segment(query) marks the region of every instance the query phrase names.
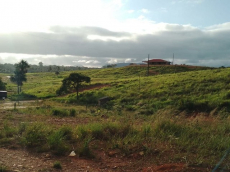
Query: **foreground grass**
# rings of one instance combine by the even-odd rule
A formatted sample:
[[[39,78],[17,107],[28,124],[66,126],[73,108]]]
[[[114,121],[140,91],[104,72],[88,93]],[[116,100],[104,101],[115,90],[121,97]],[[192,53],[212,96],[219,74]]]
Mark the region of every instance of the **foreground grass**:
[[[53,102],[43,102],[43,105],[38,108],[32,108],[13,110],[7,110],[1,111],[0,130],[0,146],[16,147],[21,146],[40,152],[51,152],[57,155],[68,155],[73,149],[79,157],[97,158],[96,150],[104,151],[108,153],[112,150],[116,150],[122,155],[128,157],[133,156],[137,154],[140,158],[150,158],[156,163],[184,162],[190,165],[201,165],[214,166],[229,147],[230,143],[229,135],[230,131],[229,119],[222,120],[212,116],[207,117],[204,113],[192,118],[187,118],[185,114],[179,114],[174,110],[160,111],[152,116],[134,115],[128,111],[124,111],[122,116],[118,110],[109,111],[101,109],[99,113],[94,107],[86,109],[80,106],[75,108],[76,114],[72,116],[69,113],[73,106],[59,107],[61,117],[52,113],[54,108],[49,105]]]

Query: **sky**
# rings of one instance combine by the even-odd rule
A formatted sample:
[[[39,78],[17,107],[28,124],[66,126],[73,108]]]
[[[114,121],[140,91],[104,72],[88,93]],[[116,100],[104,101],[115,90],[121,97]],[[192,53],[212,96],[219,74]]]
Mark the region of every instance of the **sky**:
[[[223,66],[230,66],[230,14],[229,10],[230,0],[19,0],[0,0],[0,63],[17,63],[22,59],[32,64],[37,64],[42,61],[44,65],[64,65],[94,67],[100,67],[107,64],[124,63],[138,63],[146,60],[149,54],[151,59],[161,59],[172,61],[174,56],[174,64],[181,64],[218,67]]]

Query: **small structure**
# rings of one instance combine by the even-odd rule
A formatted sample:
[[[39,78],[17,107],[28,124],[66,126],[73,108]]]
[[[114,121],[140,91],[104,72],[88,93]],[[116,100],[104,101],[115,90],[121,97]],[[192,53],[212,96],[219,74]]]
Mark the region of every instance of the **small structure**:
[[[112,98],[110,97],[103,97],[99,99],[98,100],[98,105],[101,106],[105,105],[108,101],[112,100]]]
[[[4,99],[7,98],[7,91],[0,91],[0,99]]]
[[[159,59],[153,59],[146,61],[142,61],[150,65],[169,65],[172,63],[170,62],[165,60]]]

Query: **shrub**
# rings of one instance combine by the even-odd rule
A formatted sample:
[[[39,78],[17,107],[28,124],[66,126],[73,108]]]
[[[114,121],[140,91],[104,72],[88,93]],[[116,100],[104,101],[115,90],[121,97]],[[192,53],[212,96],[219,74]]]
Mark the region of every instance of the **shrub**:
[[[26,128],[25,132],[23,134],[22,140],[26,146],[33,147],[44,145],[47,141],[47,137],[50,131],[50,129],[46,126],[40,123],[35,123],[27,127]]]
[[[64,137],[62,132],[60,131],[59,131],[52,133],[48,138],[48,143],[50,147],[50,148],[53,152],[54,154],[59,155],[64,155],[69,149],[67,145],[65,143]]]
[[[69,114],[70,116],[75,117],[76,115],[76,110],[74,109],[70,109]]]
[[[23,92],[21,93],[16,95],[16,94],[9,97],[10,99],[14,101],[23,100],[33,100],[38,98],[34,95],[30,94],[28,94]]]
[[[7,138],[11,137],[15,136],[13,135],[16,134],[16,132],[17,132],[15,127],[11,127],[8,123],[4,123],[3,130],[2,131],[2,135],[5,135],[5,137],[9,137]]]
[[[159,122],[156,126],[155,131],[154,129],[154,134],[155,136],[160,138],[165,139],[172,136],[173,137],[178,137],[182,135],[182,134],[185,130],[186,129],[182,126],[170,121],[166,120]]]
[[[68,116],[68,112],[66,110],[60,109],[52,109],[51,114],[51,115],[56,116],[64,117]]]
[[[210,103],[206,102],[198,102],[194,100],[187,100],[181,99],[183,100],[179,100],[178,107],[178,109],[183,111],[184,110],[190,112],[196,111],[203,112],[209,112],[214,109],[213,108],[213,107],[208,104]]]
[[[62,169],[61,163],[59,161],[55,161],[53,165],[53,168],[58,169]]]
[[[79,156],[81,157],[90,158],[94,158],[94,156],[91,151],[89,147],[89,143],[91,142],[91,139],[86,139],[83,145],[83,146],[80,151]]]

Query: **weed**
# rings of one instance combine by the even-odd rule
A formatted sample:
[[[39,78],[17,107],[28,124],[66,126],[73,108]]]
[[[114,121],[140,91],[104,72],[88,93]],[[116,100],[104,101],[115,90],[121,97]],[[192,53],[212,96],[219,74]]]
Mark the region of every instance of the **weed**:
[[[0,165],[0,172],[7,172],[8,171],[6,166],[1,164]]]
[[[18,129],[18,133],[21,134],[24,132],[25,132],[27,125],[27,123],[23,122],[21,124],[20,122]]]
[[[41,123],[34,123],[31,125],[27,126],[25,132],[23,134],[22,141],[26,146],[33,147],[40,146],[46,143],[47,141],[47,137],[50,131],[50,129],[45,125]]]
[[[65,138],[64,133],[62,130],[58,130],[56,131],[52,131],[54,132],[50,134],[47,139],[48,145],[49,145],[51,150],[53,150],[55,154],[59,155],[63,155],[67,152],[68,148],[65,144],[64,141]]]
[[[151,134],[151,126],[149,125],[144,125],[142,131],[145,138]]]
[[[51,115],[55,116],[66,117],[70,114],[67,113],[69,112],[63,109],[59,109],[55,108],[57,109],[53,109],[52,108]]]
[[[5,122],[4,124],[3,131],[2,131],[6,137],[13,137],[14,135],[14,133],[15,135],[17,131],[16,131],[15,127],[12,127],[9,123]]]
[[[90,158],[94,158],[94,156],[91,151],[89,145],[91,141],[91,138],[87,139],[85,139],[83,146],[80,151],[79,156],[81,157]]]
[[[73,117],[77,116],[76,115],[76,110],[74,109],[70,109],[69,111],[69,115]]]
[[[58,169],[62,169],[62,166],[60,162],[59,161],[55,161],[53,165],[53,168]]]

